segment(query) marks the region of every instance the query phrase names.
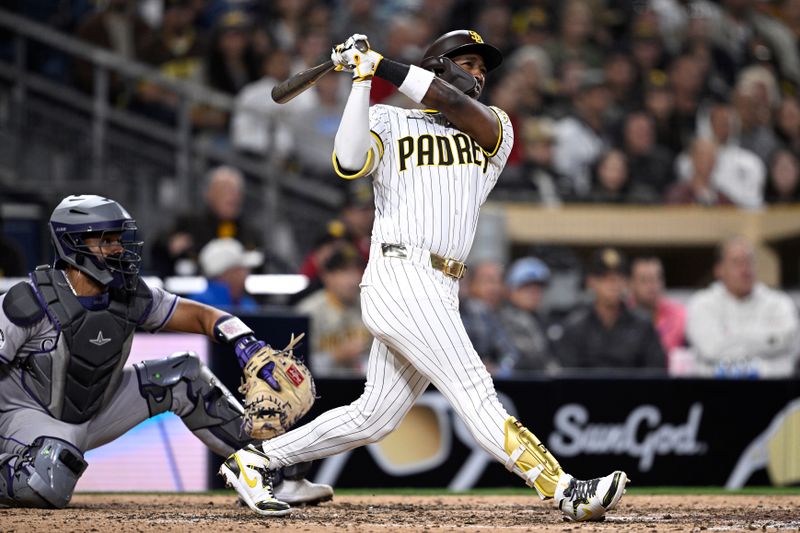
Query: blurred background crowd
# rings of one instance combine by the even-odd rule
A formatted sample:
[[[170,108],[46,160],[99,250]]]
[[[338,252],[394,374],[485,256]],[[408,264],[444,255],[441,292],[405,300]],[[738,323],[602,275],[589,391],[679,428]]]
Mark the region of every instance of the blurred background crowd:
[[[515,148],[490,200],[521,202],[553,210],[576,204],[690,205],[750,212],[800,200],[800,0],[384,0],[2,0],[0,7],[111,53],[121,62],[143,63],[155,70],[99,75],[96,63],[49,43],[30,43],[21,60],[19,42],[7,27],[0,36],[0,58],[24,63],[26,71],[89,97],[105,114],[126,113],[201,139],[211,149],[233,153],[248,165],[224,164],[213,156],[183,166],[199,202],[185,201],[168,176],[157,176],[152,210],[142,223],[149,249],[145,260],[149,273],[160,277],[200,274],[209,280],[204,292],[192,296],[209,303],[256,312],[268,301],[246,293],[245,280],[251,272],[301,273],[309,279],[308,287],[283,302],[311,317],[312,366],[317,373],[362,375],[371,340],[360,320],[358,286],[368,250],[373,211],[370,184],[339,181],[332,172],[330,154],[350,85],[349,76],[328,75],[288,105],[273,104],[268,93],[278,81],[325,60],[331,47],[356,32],[368,35],[372,47],[391,59],[418,64],[429,42],[450,29],[471,28],[504,53],[504,65],[490,75],[481,99],[508,112],[516,132]],[[462,288],[461,312],[474,345],[494,374],[507,377],[575,368],[647,369],[679,375],[778,377],[797,373],[800,331],[795,301],[758,280],[756,243],[742,237],[721,238],[696,285],[673,294],[665,287],[671,273],[657,253],[631,253],[599,243],[589,249],[533,246],[503,258],[473,260]],[[277,205],[251,168],[264,168],[307,189],[330,187],[340,198],[312,222],[290,216],[305,208],[303,202]],[[230,105],[217,106],[184,99],[186,85],[172,86],[165,79],[198,85],[230,97]],[[47,257],[21,258],[8,240],[2,262],[4,276],[22,276],[26,263],[47,261]],[[375,79],[371,101],[408,107],[414,105],[386,82]],[[797,280],[800,264],[796,249],[789,252],[787,279]],[[20,197],[20,189],[9,179],[0,180],[0,195]],[[103,177],[119,184],[123,202],[133,175]],[[261,211],[286,212],[286,204],[296,207],[265,223]],[[13,108],[15,79],[2,81]]]

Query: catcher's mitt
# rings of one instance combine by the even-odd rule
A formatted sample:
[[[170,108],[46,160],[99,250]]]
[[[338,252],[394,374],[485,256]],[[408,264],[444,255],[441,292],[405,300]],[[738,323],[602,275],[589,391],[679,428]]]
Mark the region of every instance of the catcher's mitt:
[[[244,376],[239,391],[245,395],[244,406],[245,410],[244,427],[247,433],[255,439],[266,440],[286,432],[304,415],[309,411],[316,398],[315,386],[311,373],[305,364],[293,355],[293,348],[305,335],[301,334],[296,337],[292,335],[290,342],[283,350],[278,351],[267,345],[256,352],[243,369]],[[281,388],[277,391],[259,376],[260,370],[268,365],[273,365],[272,375]]]

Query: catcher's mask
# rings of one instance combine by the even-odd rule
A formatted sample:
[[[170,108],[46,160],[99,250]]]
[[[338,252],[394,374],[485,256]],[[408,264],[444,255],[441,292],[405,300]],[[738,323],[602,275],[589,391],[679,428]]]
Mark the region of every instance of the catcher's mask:
[[[480,35],[476,32],[471,30],[456,30],[444,34],[431,44],[425,53],[421,64],[422,68],[432,71],[440,78],[451,84],[469,96],[474,98],[478,93],[479,87],[476,79],[452,61],[452,58],[461,55],[474,53],[482,57],[487,71],[492,71],[502,63],[502,54],[498,49],[484,42]]]
[[[109,288],[123,288],[129,291],[136,291],[141,260],[140,254],[143,242],[136,240],[137,223],[121,205],[110,199],[93,195],[74,195],[66,198],[57,206],[50,217],[49,226],[56,257],[54,267],[59,268],[71,265],[102,285]],[[97,239],[95,252],[87,243],[87,239]]]

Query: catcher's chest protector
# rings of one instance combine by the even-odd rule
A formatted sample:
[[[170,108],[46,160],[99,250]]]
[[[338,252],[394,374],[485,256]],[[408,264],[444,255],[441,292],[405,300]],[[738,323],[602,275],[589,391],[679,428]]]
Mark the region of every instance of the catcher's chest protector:
[[[32,354],[27,358],[23,373],[23,384],[36,400],[54,417],[68,423],[81,423],[89,419],[107,402],[118,387],[123,367],[128,357],[136,326],[148,310],[153,296],[141,279],[134,294],[111,290],[109,307],[95,311],[86,309],[72,292],[62,271],[50,269],[34,272],[32,276],[39,301],[45,305],[45,311],[59,334],[55,349],[49,352]]]

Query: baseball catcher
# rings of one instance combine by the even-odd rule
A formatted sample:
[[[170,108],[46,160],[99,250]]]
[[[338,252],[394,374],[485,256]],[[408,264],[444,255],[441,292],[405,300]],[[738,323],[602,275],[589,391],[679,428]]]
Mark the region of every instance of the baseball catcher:
[[[348,180],[370,175],[374,185],[376,210],[369,261],[361,283],[362,319],[375,339],[370,352],[365,392],[355,403],[328,411],[302,427],[262,443],[240,449],[223,463],[220,472],[257,513],[266,514],[280,504],[268,489],[272,473],[282,467],[327,456],[380,440],[395,429],[420,395],[432,383],[449,402],[480,446],[544,498],[552,500],[570,520],[597,520],[619,503],[628,479],[621,470],[593,480],[578,480],[564,471],[557,460],[530,430],[509,414],[497,398],[492,379],[468,337],[458,312],[458,287],[473,240],[480,209],[501,174],[513,145],[514,132],[509,117],[501,109],[478,102],[488,73],[501,64],[502,54],[473,31],[457,30],[438,38],[427,51],[420,67],[396,62],[368,48],[367,36],[355,34],[332,50],[331,60],[341,70],[352,74],[353,84],[334,143],[333,166],[339,176]],[[384,105],[369,106],[372,77],[381,77],[426,109],[405,109]],[[246,480],[261,480],[255,487]]]
[[[38,267],[27,282],[20,282],[0,298],[0,506],[13,507],[65,508],[78,480],[88,466],[83,453],[113,440],[148,418],[170,410],[212,451],[224,457],[253,440],[247,429],[261,440],[285,431],[313,402],[313,383],[305,368],[288,353],[278,352],[272,360],[261,355],[267,348],[241,320],[216,309],[147,285],[139,276],[141,241],[136,241],[136,222],[120,204],[107,198],[88,195],[67,197],[55,208],[48,223],[56,256],[54,265]],[[186,352],[125,367],[137,327],[152,332],[164,330],[203,334],[233,346],[239,361],[259,374],[250,378],[251,389],[263,382],[279,400],[268,408],[251,408],[245,418],[244,409],[194,353]],[[306,464],[283,470],[274,480],[274,491],[287,501],[312,503],[332,498],[332,488],[305,481]],[[254,399],[247,401],[254,406],[263,405]],[[295,387],[292,375],[302,378]]]

